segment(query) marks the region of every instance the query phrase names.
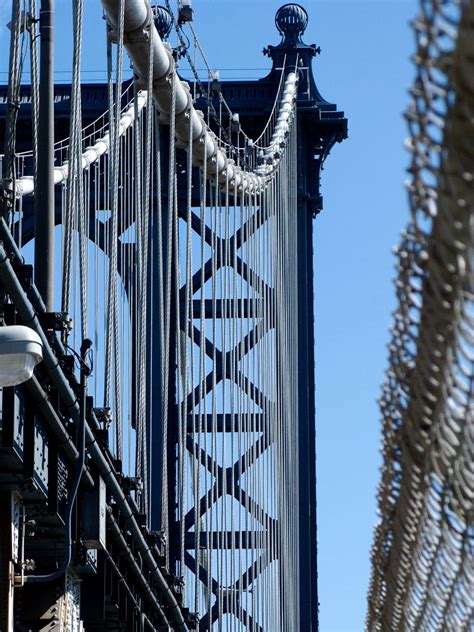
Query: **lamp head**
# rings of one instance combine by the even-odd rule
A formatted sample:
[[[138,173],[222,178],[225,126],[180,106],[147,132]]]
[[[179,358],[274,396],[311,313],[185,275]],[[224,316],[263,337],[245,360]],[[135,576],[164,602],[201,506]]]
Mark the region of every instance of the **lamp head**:
[[[41,339],[37,333],[27,326],[18,325],[0,327],[0,386],[4,387],[18,385],[32,378],[34,367],[43,359]]]

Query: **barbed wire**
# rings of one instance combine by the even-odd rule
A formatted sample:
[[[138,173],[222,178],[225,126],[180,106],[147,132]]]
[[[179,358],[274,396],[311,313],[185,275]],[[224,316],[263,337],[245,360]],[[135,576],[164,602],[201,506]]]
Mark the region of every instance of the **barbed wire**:
[[[413,24],[417,40],[415,81],[411,90],[412,100],[407,116],[410,133],[408,145],[412,154],[409,189],[411,220],[397,250],[398,272],[396,283],[398,302],[389,350],[389,365],[380,403],[383,420],[383,466],[378,498],[380,521],[376,528],[372,557],[372,575],[368,601],[367,630],[397,631],[472,630],[474,625],[474,306],[474,149],[472,144],[474,113],[474,65],[472,52],[474,39],[474,2],[421,0],[421,12]]]

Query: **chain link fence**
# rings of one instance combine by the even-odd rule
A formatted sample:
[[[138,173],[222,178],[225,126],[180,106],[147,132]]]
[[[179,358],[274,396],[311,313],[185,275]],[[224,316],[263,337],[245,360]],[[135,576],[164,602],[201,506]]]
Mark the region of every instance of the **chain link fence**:
[[[474,1],[421,0],[420,12],[413,23],[417,44],[414,57],[416,71],[407,118],[410,134],[408,143],[411,154],[409,193],[411,219],[397,250],[396,290],[398,299],[389,349],[389,365],[380,403],[383,422],[383,464],[378,496],[379,517],[372,553],[372,574],[368,600],[367,631],[413,630],[419,632],[474,630],[474,273]]]

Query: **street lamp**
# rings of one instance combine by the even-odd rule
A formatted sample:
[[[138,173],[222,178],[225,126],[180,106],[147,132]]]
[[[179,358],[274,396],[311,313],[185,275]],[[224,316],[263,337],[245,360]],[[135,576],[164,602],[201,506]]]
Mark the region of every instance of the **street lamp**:
[[[180,0],[178,6],[178,24],[181,25],[187,22],[193,22],[193,10],[191,6],[191,0]]]
[[[34,368],[43,358],[41,337],[29,327],[18,325],[0,327],[0,386],[5,387],[18,385],[28,380],[32,377]]]

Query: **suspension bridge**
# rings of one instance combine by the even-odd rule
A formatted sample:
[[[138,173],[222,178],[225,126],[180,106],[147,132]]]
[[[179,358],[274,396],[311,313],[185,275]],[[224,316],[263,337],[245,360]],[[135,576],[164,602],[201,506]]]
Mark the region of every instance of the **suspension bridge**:
[[[323,205],[320,188],[321,170],[332,148],[347,137],[347,118],[318,90],[311,66],[320,49],[304,40],[309,14],[297,3],[283,5],[274,18],[281,42],[263,50],[273,63],[269,75],[255,81],[225,81],[209,67],[195,30],[190,0],[159,6],[144,0],[101,0],[106,26],[102,45],[108,78],[102,83],[81,83],[84,15],[90,4],[79,0],[71,4],[73,53],[70,85],[54,85],[54,0],[12,0],[9,84],[0,87],[1,170],[0,203],[0,397],[0,630],[41,631],[248,630],[254,632],[309,632],[318,630],[312,226]],[[415,23],[417,75],[408,112],[412,157],[409,188],[412,217],[399,249],[398,299],[387,377],[381,400],[384,456],[367,616],[367,630],[472,630],[474,625],[473,554],[474,445],[472,413],[473,357],[472,155],[474,3],[424,0]],[[197,72],[196,55],[207,67],[206,81]]]

